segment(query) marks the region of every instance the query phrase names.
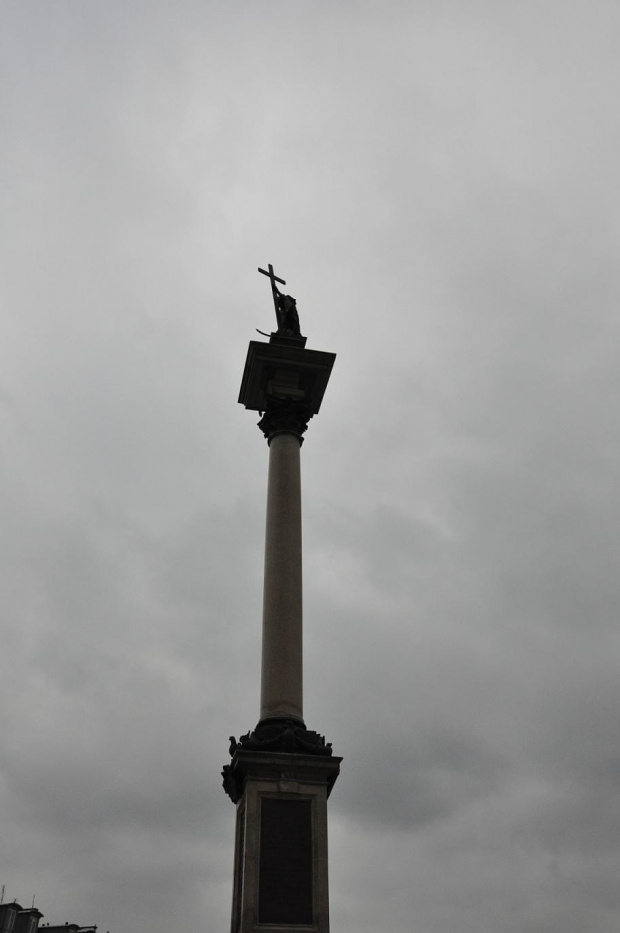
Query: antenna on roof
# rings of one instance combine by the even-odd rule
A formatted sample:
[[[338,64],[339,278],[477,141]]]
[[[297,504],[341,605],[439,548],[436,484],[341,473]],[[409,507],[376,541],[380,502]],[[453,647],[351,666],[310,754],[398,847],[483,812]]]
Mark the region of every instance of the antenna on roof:
[[[1,889],[0,900],[0,904],[4,903],[3,902],[5,891],[5,885],[3,884]]]
[[[32,909],[34,909],[35,903],[35,894],[33,894],[32,903]]]

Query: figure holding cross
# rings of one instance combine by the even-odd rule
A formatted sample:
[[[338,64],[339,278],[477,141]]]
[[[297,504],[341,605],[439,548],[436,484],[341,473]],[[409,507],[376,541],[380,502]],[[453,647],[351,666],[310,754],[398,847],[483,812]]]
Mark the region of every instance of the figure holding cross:
[[[276,282],[286,286],[285,281],[275,276],[272,264],[268,264],[268,272],[260,268],[257,270],[266,276],[270,279],[278,327],[276,332],[281,335],[301,337],[299,319],[295,299],[288,295],[281,293],[277,287]]]

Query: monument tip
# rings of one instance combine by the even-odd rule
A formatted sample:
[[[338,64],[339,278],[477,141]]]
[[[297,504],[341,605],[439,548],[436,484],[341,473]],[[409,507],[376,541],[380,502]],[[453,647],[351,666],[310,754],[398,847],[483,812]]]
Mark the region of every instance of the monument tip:
[[[300,331],[299,316],[296,303],[296,299],[281,292],[275,283],[286,285],[285,280],[277,277],[274,272],[273,265],[269,263],[267,271],[259,267],[258,271],[269,278],[271,285],[277,324],[277,329],[275,336],[299,340],[304,339]]]

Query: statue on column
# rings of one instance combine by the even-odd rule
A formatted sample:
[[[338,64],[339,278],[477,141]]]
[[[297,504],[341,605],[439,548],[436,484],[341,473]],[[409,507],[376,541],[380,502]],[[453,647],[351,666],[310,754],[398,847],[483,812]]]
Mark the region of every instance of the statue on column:
[[[283,294],[275,287],[274,297],[278,327],[277,333],[289,336],[300,336],[300,326],[296,303],[296,299],[288,295]]]
[[[286,286],[285,281],[275,275],[272,264],[268,264],[268,271],[259,268],[258,271],[267,276],[270,280],[278,327],[276,334],[289,337],[301,337],[299,318],[296,303],[296,299],[279,291],[276,282]]]

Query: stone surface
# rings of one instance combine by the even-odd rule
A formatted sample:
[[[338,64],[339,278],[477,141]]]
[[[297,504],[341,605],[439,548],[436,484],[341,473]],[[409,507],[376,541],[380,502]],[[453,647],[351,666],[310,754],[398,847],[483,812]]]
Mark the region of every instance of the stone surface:
[[[300,464],[300,442],[294,434],[280,433],[273,437],[270,443],[266,525],[260,720],[275,717],[303,720],[302,621],[302,542]]]
[[[328,865],[327,850],[327,798],[339,772],[341,758],[252,752],[236,749],[230,767],[231,779],[239,789],[235,852],[235,873],[231,933],[299,933],[300,925],[310,933],[329,933]],[[281,876],[283,885],[287,878],[298,894],[297,904],[291,901],[290,890],[282,890],[279,899],[277,886],[278,864],[292,845],[300,846],[294,863]],[[301,805],[298,823],[287,828],[275,809],[283,805],[286,814],[286,802]],[[262,824],[265,818],[271,821],[269,827]],[[308,815],[306,823],[303,814],[304,807]]]

